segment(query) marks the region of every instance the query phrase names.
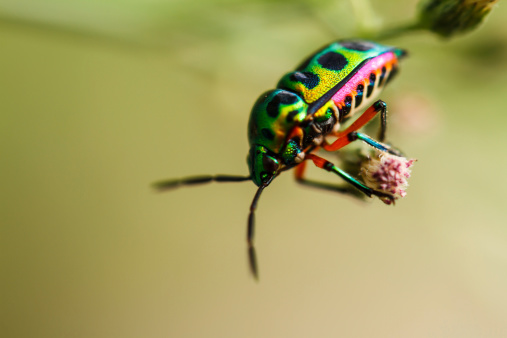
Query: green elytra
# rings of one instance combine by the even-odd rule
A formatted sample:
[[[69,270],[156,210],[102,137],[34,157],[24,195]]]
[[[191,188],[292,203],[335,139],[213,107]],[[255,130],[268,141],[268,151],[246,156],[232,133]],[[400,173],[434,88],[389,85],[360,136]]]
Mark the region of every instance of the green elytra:
[[[317,182],[309,181],[304,178],[305,160],[312,160],[315,165],[339,176],[368,197],[374,195],[382,199],[394,202],[394,198],[387,193],[371,189],[330,162],[314,154],[315,150],[321,148],[327,151],[336,151],[356,140],[360,140],[379,150],[399,156],[399,152],[382,143],[386,128],[386,105],[381,99],[371,104],[376,95],[389,81],[397,71],[398,60],[406,54],[404,50],[362,40],[341,40],[327,45],[311,55],[294,71],[288,73],[279,81],[277,88],[262,94],[253,106],[248,125],[248,137],[250,149],[247,159],[250,176],[209,175],[157,182],[153,185],[160,190],[214,181],[219,182],[231,182],[252,181],[259,187],[250,206],[247,231],[248,254],[251,272],[257,278],[257,267],[253,244],[254,228],[254,215],[261,193],[272,181],[275,177],[285,170],[296,167],[296,178],[298,182],[312,186],[334,190],[339,192],[350,193],[348,189]],[[357,131],[363,126],[380,113],[379,142]],[[369,105],[369,107],[346,130],[340,130],[340,123]],[[338,138],[332,143],[327,143],[325,137],[332,134]]]

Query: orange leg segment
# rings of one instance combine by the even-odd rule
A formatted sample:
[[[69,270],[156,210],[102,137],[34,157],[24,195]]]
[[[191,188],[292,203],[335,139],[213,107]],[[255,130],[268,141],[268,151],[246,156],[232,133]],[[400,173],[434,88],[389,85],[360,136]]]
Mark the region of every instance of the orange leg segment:
[[[297,181],[299,181],[303,180],[304,174],[306,167],[306,161],[304,161],[297,166],[296,165],[295,172],[295,177]]]
[[[386,112],[386,104],[380,100],[376,102],[369,108],[355,121],[346,129],[342,131],[337,134],[338,138],[336,141],[331,144],[324,144],[322,147],[327,151],[335,151],[347,145],[353,141],[353,139],[349,139],[349,135],[354,132],[355,132],[364,126],[376,116],[380,112]]]
[[[325,159],[313,154],[307,154],[305,160],[312,160],[314,164],[318,167],[335,174],[343,179],[362,193],[370,197],[373,195],[383,198],[387,198],[393,201],[392,196],[379,191],[374,190],[368,187],[344,171],[340,169],[330,162]],[[309,181],[303,178],[305,167],[303,162],[297,167],[296,174],[296,179],[301,183],[320,188],[345,193],[350,193],[355,194],[345,187],[334,186],[324,183]]]
[[[309,159],[312,160],[317,167],[328,170],[326,167],[327,167],[330,165],[332,165],[332,163],[316,155],[312,154],[307,154],[305,159]]]
[[[304,135],[304,132],[302,128],[298,126],[293,128],[289,135],[286,139],[289,140],[297,138],[299,141],[299,143],[301,143],[303,139]]]
[[[338,185],[334,185],[327,183],[310,180],[306,179],[304,174],[306,169],[307,161],[304,161],[295,167],[295,177],[297,182],[301,184],[313,187],[350,195],[350,196],[362,199],[364,195],[360,192],[352,187],[347,185],[343,186]],[[315,155],[311,154],[307,154],[307,156],[305,160],[308,159],[316,160],[318,163],[323,164],[325,160],[322,159],[322,161],[315,159]]]

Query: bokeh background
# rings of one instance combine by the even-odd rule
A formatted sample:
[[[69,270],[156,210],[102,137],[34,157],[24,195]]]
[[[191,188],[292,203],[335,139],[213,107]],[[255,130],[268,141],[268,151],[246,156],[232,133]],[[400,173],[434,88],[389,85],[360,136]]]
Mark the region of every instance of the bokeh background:
[[[389,140],[417,160],[407,197],[391,208],[377,200],[361,203],[349,197],[299,186],[289,173],[280,176],[263,194],[257,215],[256,243],[261,277],[258,283],[248,274],[245,238],[247,211],[256,189],[252,183],[203,185],[160,194],[151,190],[149,184],[158,179],[210,173],[246,174],[246,124],[253,101],[311,52],[332,40],[357,35],[357,26],[350,2],[335,0],[293,1],[61,0],[0,0],[0,336],[5,337],[507,337],[507,233],[506,180],[507,113],[507,7],[501,2],[480,29],[447,42],[429,33],[414,33],[384,42],[410,50],[399,76],[382,95],[389,108]],[[375,16],[367,25],[394,24],[413,18],[417,1],[373,0]],[[339,179],[312,169],[310,175],[336,183]]]

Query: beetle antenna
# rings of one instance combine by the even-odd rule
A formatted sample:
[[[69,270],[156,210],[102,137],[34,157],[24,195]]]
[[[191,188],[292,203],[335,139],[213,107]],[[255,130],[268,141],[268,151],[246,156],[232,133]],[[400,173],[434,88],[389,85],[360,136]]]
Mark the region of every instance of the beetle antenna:
[[[154,188],[160,191],[176,188],[183,185],[192,185],[213,182],[241,182],[251,180],[251,176],[222,175],[204,175],[202,176],[194,176],[185,178],[159,181],[152,184]]]
[[[255,195],[250,207],[250,211],[248,219],[247,235],[248,253],[249,262],[250,270],[255,279],[258,279],[258,274],[257,263],[254,245],[253,244],[254,233],[255,223],[255,211],[257,207],[258,200],[259,200],[262,192],[271,182],[275,176],[272,176],[268,181],[260,185]]]

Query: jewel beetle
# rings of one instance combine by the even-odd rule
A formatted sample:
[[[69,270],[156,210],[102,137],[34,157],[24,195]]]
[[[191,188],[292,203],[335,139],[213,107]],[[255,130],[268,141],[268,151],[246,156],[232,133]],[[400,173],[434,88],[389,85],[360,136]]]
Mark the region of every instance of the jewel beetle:
[[[254,225],[254,214],[262,192],[279,174],[294,167],[296,180],[301,183],[324,188],[331,187],[324,183],[317,183],[306,179],[304,175],[306,164],[309,160],[318,167],[337,175],[366,195],[392,199],[389,194],[371,189],[327,160],[314,153],[320,149],[330,152],[336,151],[358,139],[379,150],[399,156],[398,152],[382,142],[385,140],[387,108],[382,100],[375,100],[378,94],[390,81],[397,72],[399,61],[407,54],[405,50],[363,40],[339,40],[325,46],[312,54],[294,70],[284,75],[275,88],[264,93],[257,99],[251,111],[248,126],[248,137],[250,148],[247,157],[249,176],[219,175],[198,176],[157,182],[153,185],[159,190],[214,181],[219,182],[233,182],[252,181],[258,188],[251,204],[247,225],[247,240],[251,272],[257,277],[257,270],[253,245]],[[380,126],[377,140],[357,130],[361,128],[377,115],[380,115]],[[365,110],[357,119],[344,129],[339,127],[358,112]],[[329,136],[335,137],[333,142],[327,142]]]

